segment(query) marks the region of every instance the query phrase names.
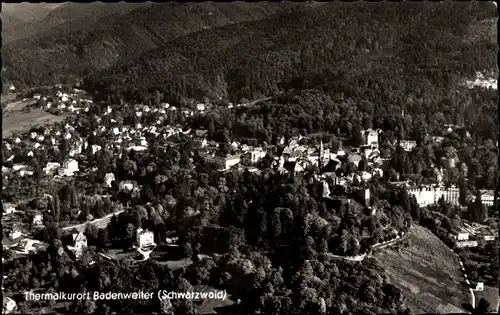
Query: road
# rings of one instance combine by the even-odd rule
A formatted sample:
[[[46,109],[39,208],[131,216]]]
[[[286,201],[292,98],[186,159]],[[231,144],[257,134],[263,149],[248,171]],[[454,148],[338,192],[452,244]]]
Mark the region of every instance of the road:
[[[80,232],[84,231],[87,224],[91,224],[96,226],[98,228],[105,228],[108,224],[110,221],[112,216],[114,215],[118,215],[126,210],[122,210],[106,215],[106,216],[92,221],[79,224],[66,227],[65,227],[61,230],[69,230],[76,229]]]

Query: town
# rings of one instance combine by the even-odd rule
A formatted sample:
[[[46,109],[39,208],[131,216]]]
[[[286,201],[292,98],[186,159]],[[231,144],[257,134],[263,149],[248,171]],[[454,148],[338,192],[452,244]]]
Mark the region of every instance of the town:
[[[395,243],[409,231],[411,218],[401,218],[401,223],[392,222],[383,212],[379,201],[372,201],[371,183],[387,179],[387,185],[401,192],[408,202],[432,209],[456,206],[463,219],[448,225],[444,239],[451,248],[467,248],[484,247],[486,243],[495,242],[494,221],[488,219],[488,209],[494,205],[493,190],[480,190],[466,195],[455,185],[445,185],[443,165],[449,169],[461,163],[456,156],[450,155],[439,168],[434,165],[434,177],[419,185],[390,167],[395,155],[410,152],[418,146],[416,140],[402,140],[387,144],[393,153],[387,154],[387,150],[380,150],[382,130],[367,129],[360,131],[359,146],[346,146],[323,143],[322,137],[296,136],[289,138],[279,137],[274,145],[268,142],[251,145],[227,138],[220,142],[209,140],[207,135],[214,130],[187,128],[174,122],[249,106],[244,104],[222,106],[206,103],[194,103],[185,108],[179,108],[160,101],[156,105],[95,103],[77,86],[71,88],[59,86],[54,87],[55,94],[42,95],[36,92],[22,101],[33,100],[28,107],[70,114],[69,118],[55,125],[35,126],[24,132],[15,132],[10,139],[4,139],[2,176],[5,184],[3,190],[4,262],[11,261],[47,248],[54,238],[61,237],[65,249],[76,259],[84,259],[88,265],[94,264],[98,256],[113,260],[132,258],[137,262],[169,256],[164,262],[173,267],[183,258],[176,253],[187,245],[180,243],[173,221],[158,229],[156,223],[143,230],[141,221],[164,208],[161,203],[154,204],[151,189],[135,180],[137,171],[143,175],[155,172],[155,162],[140,154],[162,151],[176,161],[184,160],[184,166],[198,168],[199,163],[212,167],[221,174],[235,172],[242,174],[248,172],[260,175],[267,170],[283,175],[304,174],[311,184],[318,183],[322,199],[353,207],[366,207],[369,216],[380,217],[381,224],[385,226],[378,238],[367,243],[356,240],[359,245],[336,252],[332,252],[330,256],[350,260],[360,260],[378,246]],[[114,230],[123,230],[119,217],[123,212],[130,213],[132,222],[125,226],[126,230],[111,247],[107,244]],[[444,142],[443,138],[461,128],[449,124],[444,131],[444,137],[425,136],[438,145]],[[484,288],[484,281],[476,270],[470,287]],[[170,179],[161,173],[149,180],[159,186]],[[7,296],[6,313],[17,309],[15,301]],[[187,217],[199,216],[201,211],[188,207]],[[157,214],[153,220],[163,220]],[[121,167],[115,164],[121,159]],[[8,271],[5,280],[10,281]]]
[[[8,314],[296,314],[486,314],[499,309],[499,167],[497,6],[490,1],[444,2],[292,2],[240,2],[36,3],[2,4],[2,213],[3,313]]]

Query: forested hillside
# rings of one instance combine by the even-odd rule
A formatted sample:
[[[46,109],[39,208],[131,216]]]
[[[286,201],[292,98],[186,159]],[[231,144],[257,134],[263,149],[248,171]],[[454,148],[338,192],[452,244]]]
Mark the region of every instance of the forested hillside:
[[[49,32],[53,34],[65,34],[77,29],[81,29],[89,26],[102,18],[112,15],[120,15],[125,14],[135,9],[152,4],[147,2],[141,3],[126,3],[124,2],[112,4],[99,2],[87,3],[70,3],[58,4],[56,8],[54,4],[49,5],[31,4],[24,3],[20,4],[7,4],[6,17],[12,16],[20,18],[19,23],[12,20],[2,20],[3,29],[2,32],[2,43],[6,44],[16,40],[27,39],[36,36],[42,36]],[[2,11],[2,18],[4,16]]]
[[[323,86],[339,94],[357,99],[367,99],[378,103],[407,104],[418,106],[440,102],[462,78],[474,75],[477,70],[490,69],[496,66],[496,44],[488,37],[478,37],[475,41],[465,40],[472,26],[497,15],[494,5],[478,2],[460,3],[450,1],[442,3],[330,3],[285,16],[204,31],[174,41],[137,59],[127,61],[93,76],[87,84],[90,89],[105,90],[141,99],[147,98],[147,92],[157,90],[166,93],[166,98],[171,100],[185,96],[227,97],[233,100],[269,95],[282,89]]]
[[[63,82],[69,78],[80,77],[111,66],[119,60],[133,58],[179,37],[206,29],[244,21],[255,21],[282,12],[287,12],[296,7],[308,6],[310,4],[285,2],[281,3],[268,3],[264,2],[254,3],[237,2],[229,3],[185,3],[170,2],[154,4],[135,10],[126,14],[120,14],[119,6],[124,4],[100,4],[104,6],[95,17],[102,16],[103,12],[112,13],[90,25],[89,20],[82,21],[62,24],[41,36],[11,43],[2,47],[3,66],[5,69],[4,78],[19,86],[28,85],[42,85]],[[86,6],[83,11],[91,13]],[[64,18],[65,14],[59,13]]]

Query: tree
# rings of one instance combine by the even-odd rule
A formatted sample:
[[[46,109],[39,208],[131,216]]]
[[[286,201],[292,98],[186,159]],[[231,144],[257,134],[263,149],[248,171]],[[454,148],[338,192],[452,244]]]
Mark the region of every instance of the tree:
[[[85,234],[89,242],[89,244],[93,244],[92,245],[99,243],[97,242],[98,238],[98,229],[95,225],[91,224],[87,224],[85,228]]]
[[[97,240],[98,240],[96,245],[98,250],[102,249],[106,249],[108,246],[109,241],[108,230],[105,228],[101,229],[99,229],[98,232]]]
[[[354,147],[358,147],[362,145],[364,141],[362,133],[358,125],[357,125],[353,128],[352,133],[352,144]]]
[[[133,161],[128,159],[123,162],[123,169],[126,174],[130,176],[134,175],[137,171],[137,163]]]
[[[490,308],[490,304],[486,299],[482,298],[479,301],[477,306],[473,312],[473,314],[481,315],[486,314],[489,312]]]

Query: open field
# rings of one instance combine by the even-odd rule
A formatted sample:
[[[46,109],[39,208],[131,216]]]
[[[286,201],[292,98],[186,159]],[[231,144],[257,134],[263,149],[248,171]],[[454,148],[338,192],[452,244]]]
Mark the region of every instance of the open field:
[[[490,307],[494,310],[498,310],[500,300],[498,288],[491,287],[489,286],[484,286],[484,291],[476,291],[474,292],[476,296],[476,305],[482,297],[483,298],[485,299],[490,303]]]
[[[11,111],[3,113],[2,121],[3,125],[2,136],[5,138],[12,136],[15,131],[22,132],[28,131],[32,126],[37,125],[44,125],[51,124],[62,121],[68,117],[67,115],[63,115],[57,116],[51,114],[42,109],[33,109],[29,112],[24,112],[20,111],[12,112]]]
[[[36,101],[33,100],[31,98],[30,100],[22,101],[17,101],[6,103],[4,110],[4,113],[20,111],[24,109],[27,106],[36,102]]]
[[[407,234],[406,240],[400,245],[399,251],[389,248],[379,250],[373,255],[386,271],[389,281],[402,290],[407,298],[407,305],[416,313],[433,313],[440,312],[444,313],[455,312],[462,309],[462,303],[471,303],[471,298],[468,287],[461,272],[458,258],[447,246],[428,230],[417,225]]]

